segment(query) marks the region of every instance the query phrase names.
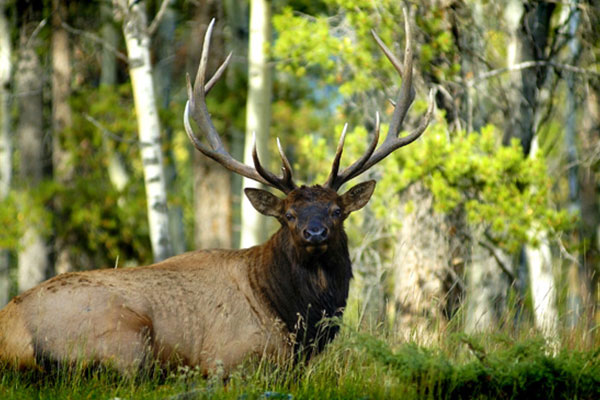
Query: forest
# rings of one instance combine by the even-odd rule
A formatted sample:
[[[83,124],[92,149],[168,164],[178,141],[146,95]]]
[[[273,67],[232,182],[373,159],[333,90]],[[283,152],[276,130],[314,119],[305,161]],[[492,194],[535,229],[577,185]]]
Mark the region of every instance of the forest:
[[[230,66],[206,99],[212,119],[233,158],[252,166],[251,144],[255,134],[260,159],[273,171],[279,170],[278,140],[291,161],[296,181],[309,186],[326,181],[341,132],[348,123],[342,166],[363,155],[380,114],[383,133],[388,129],[401,79],[373,40],[372,30],[402,59],[406,37],[402,7],[407,6],[412,35],[415,100],[404,123],[408,133],[427,110],[429,92],[435,105],[431,123],[418,141],[398,150],[352,183],[375,178],[378,186],[368,205],[345,222],[353,266],[353,278],[340,336],[316,362],[283,372],[261,364],[255,373],[241,372],[224,387],[220,380],[197,382],[198,374],[187,370],[167,379],[168,389],[158,383],[123,382],[110,376],[82,385],[73,398],[104,384],[118,389],[93,393],[131,398],[164,398],[184,391],[200,398],[216,395],[228,398],[393,398],[400,394],[410,398],[497,398],[583,398],[600,397],[600,275],[600,2],[596,0],[529,1],[443,0],[249,0],[0,0],[0,228],[0,307],[16,295],[59,273],[103,268],[135,268],[195,249],[248,247],[265,241],[279,227],[276,220],[258,214],[244,197],[243,189],[257,184],[232,173],[196,150],[186,134],[182,117],[187,99],[186,75],[195,76],[202,49],[202,39],[210,21],[216,18],[208,67],[211,75],[231,52]],[[7,373],[0,381],[0,395],[18,398],[28,391],[27,378]],[[65,388],[42,377],[40,385],[54,398]]]

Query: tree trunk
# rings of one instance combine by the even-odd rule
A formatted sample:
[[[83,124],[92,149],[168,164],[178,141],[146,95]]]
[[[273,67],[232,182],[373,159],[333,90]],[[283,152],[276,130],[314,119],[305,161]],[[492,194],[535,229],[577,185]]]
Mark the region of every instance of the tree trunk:
[[[249,20],[248,3],[235,0],[226,0],[223,2],[224,12],[227,18],[227,25],[232,35],[229,42],[232,51],[235,56],[234,62],[230,64],[227,70],[227,75],[226,82],[230,93],[239,90],[240,82],[247,87],[246,78],[248,69],[247,46],[248,42]],[[241,203],[244,198],[242,189],[243,181],[243,177],[237,174],[230,174],[231,184],[231,243],[233,248],[240,248],[241,238]],[[245,132],[233,126],[232,123],[230,134],[230,152],[234,158],[239,160],[243,159],[244,152]]]
[[[566,100],[567,104],[565,130],[565,142],[568,168],[567,173],[569,196],[569,209],[576,212],[582,217],[584,217],[581,203],[580,190],[586,188],[580,188],[578,175],[579,165],[577,142],[576,109],[575,76],[571,73],[567,73],[566,80]],[[575,262],[569,266],[569,275],[576,279],[569,279],[569,284],[580,282],[583,287],[569,287],[567,307],[568,322],[569,326],[574,327],[580,322],[582,307],[584,303],[590,304],[585,300],[585,295],[591,293],[591,287],[587,285],[592,281],[585,273],[579,275],[586,267],[582,267],[580,271]],[[573,13],[571,18],[568,22],[568,33],[570,37],[568,45],[569,55],[569,64],[575,65],[580,51],[579,43],[575,35],[579,21],[579,12],[576,8],[576,3],[569,7],[564,7],[562,11],[561,22],[567,22],[567,17]],[[580,230],[579,240],[583,241],[587,236]],[[584,298],[575,298],[583,294]]]
[[[547,66],[538,66],[540,67],[522,69],[519,74],[521,80],[516,85],[518,89],[514,101],[514,110],[513,119],[505,131],[503,142],[507,146],[512,138],[519,138],[525,156],[529,154],[535,130],[536,114],[538,106],[538,93],[545,81],[547,73]],[[539,3],[525,3],[518,30],[515,36],[517,43],[516,48],[517,58],[516,62],[535,61],[544,60],[546,56],[546,49],[550,27],[550,18],[556,4],[541,2]]]
[[[114,19],[111,6],[106,2],[100,3],[100,13],[102,20],[101,36],[103,44],[101,54],[101,67],[100,86],[103,87],[117,85],[117,65],[116,56],[114,49],[118,48],[118,31],[114,24]],[[129,181],[130,177],[125,163],[119,153],[115,150],[113,146],[109,145],[108,140],[104,137],[103,146],[109,159],[107,169],[108,176],[111,183],[119,192],[123,190]],[[119,204],[122,202],[120,198]]]
[[[68,34],[62,26],[62,22],[66,20],[67,14],[67,6],[65,0],[53,0],[51,51],[52,55],[52,124],[53,142],[52,157],[54,178],[57,183],[67,185],[73,176],[73,170],[69,162],[69,154],[63,147],[64,138],[67,131],[72,125],[71,109],[69,104],[71,71],[71,59]],[[63,273],[73,270],[73,262],[71,253],[69,249],[69,241],[67,237],[56,236],[54,245],[56,258],[54,269],[57,274]],[[64,206],[55,201],[53,206],[59,210]]]
[[[599,273],[600,267],[600,201],[600,192],[599,169],[600,155],[597,151],[600,147],[600,82],[596,79],[586,80],[584,104],[582,115],[581,127],[577,132],[581,157],[578,160],[589,160],[581,162],[578,172],[579,186],[578,194],[581,216],[579,226],[579,241],[586,243],[579,258],[579,266],[573,265],[578,287],[574,294],[578,292],[583,296],[574,301],[575,305],[585,306],[587,320],[583,326],[586,331],[593,332],[593,327],[600,325],[599,289],[600,281]],[[597,28],[600,23],[600,1],[594,0],[588,3],[589,7],[596,11],[585,15],[590,20],[588,24],[592,32],[590,43],[598,43],[600,39],[600,33]],[[578,36],[571,39],[576,42]],[[573,308],[574,314],[578,311]]]
[[[468,256],[465,251],[464,240],[460,237],[465,228],[462,216],[457,214],[448,216],[435,212],[433,208],[433,195],[420,183],[415,183],[403,194],[401,204],[413,202],[415,209],[409,213],[401,213],[399,220],[403,221],[393,262],[394,292],[396,307],[396,325],[399,331],[420,340],[429,341],[445,323],[455,312],[463,296],[462,269]]]
[[[268,56],[266,49],[271,40],[270,3],[266,0],[252,0],[250,11],[250,32],[248,58],[249,62],[248,71],[248,94],[246,116],[246,136],[244,158],[246,164],[252,165],[252,148],[253,134],[256,134],[257,147],[260,154],[263,165],[268,165],[268,149],[267,145],[271,115],[271,99],[272,89],[271,68],[268,64]],[[266,219],[255,210],[242,192],[241,218],[241,240],[240,246],[244,248],[258,244],[266,239]],[[243,179],[243,187],[256,187],[260,186],[257,182],[247,179]]]
[[[232,244],[232,237],[231,218],[232,212],[231,189],[231,174],[220,165],[209,159],[196,150],[192,156],[194,177],[194,248],[230,248]],[[200,3],[197,10],[191,36],[195,41],[203,37],[210,21],[215,16],[219,17],[223,12],[221,2],[209,1]],[[211,57],[209,58],[208,71],[209,76],[218,68],[225,55],[225,46],[223,32],[223,25],[218,21],[222,18],[217,18],[217,23],[213,32],[211,47]],[[193,71],[197,68],[200,57],[201,45],[198,43],[193,45],[189,60]]]
[[[176,21],[176,13],[168,4],[164,13],[156,33],[156,37],[158,44],[156,47],[156,54],[158,58],[154,71],[154,80],[157,90],[158,98],[161,99],[161,108],[168,109],[171,102],[171,97],[173,70],[173,66],[175,58],[175,49],[173,45],[175,35]],[[183,221],[183,211],[180,205],[175,204],[169,207],[169,217],[170,231],[173,249],[174,254],[180,254],[186,251],[186,244]],[[166,140],[169,144],[165,154],[165,170],[166,184],[169,192],[176,190],[177,180],[177,173],[175,157],[172,150],[173,136],[172,128],[166,127]]]
[[[594,171],[593,167],[589,166],[585,168],[580,168],[579,174],[580,184],[580,189],[579,193],[581,212],[580,226],[581,238],[589,243],[582,255],[580,265],[578,269],[579,281],[587,296],[586,303],[593,320],[589,321],[592,326],[597,326],[600,322],[600,317],[598,303],[598,290],[600,278],[598,274],[600,263],[600,202],[600,182],[598,178],[598,168]],[[598,163],[600,159],[598,152],[600,145],[600,82],[595,82],[588,87],[585,111],[586,117],[583,122],[583,128],[579,130],[580,142],[583,154],[587,157],[593,155],[593,162]]]
[[[503,142],[508,145],[513,137],[519,139],[524,154],[533,157],[537,149],[535,136],[540,120],[539,104],[547,91],[548,76],[546,66],[520,70],[514,85],[513,109],[518,110],[513,116],[511,123],[506,128]],[[558,326],[558,312],[556,308],[556,290],[552,268],[551,256],[547,234],[540,234],[540,244],[535,248],[526,244],[523,248],[526,262],[521,265],[528,268],[528,272],[519,275],[528,275],[533,299],[535,324],[547,338],[555,337]],[[546,58],[548,40],[550,29],[550,21],[555,5],[544,3],[526,4],[513,7],[514,13],[510,15],[513,34],[512,52],[509,52],[508,66],[521,62],[542,60]],[[519,282],[518,287],[525,288],[525,282]]]
[[[12,52],[10,38],[10,31],[7,19],[5,13],[5,0],[0,0],[0,202],[6,198],[10,189],[12,174],[12,147],[11,126],[10,103],[10,83],[12,67]],[[9,300],[10,279],[9,272],[9,253],[7,249],[0,249],[0,307],[4,306]]]
[[[152,69],[150,59],[150,38],[147,31],[145,1],[128,0],[118,0],[119,10],[123,17],[123,28],[129,61],[129,67],[138,125],[138,129],[146,190],[148,218],[153,255],[155,261],[163,260],[173,255],[169,226],[168,216],[166,186],[161,146],[160,127],[152,77]]]
[[[471,233],[471,250],[470,261],[466,276],[466,289],[467,293],[465,305],[465,332],[470,333],[494,331],[505,310],[506,302],[506,296],[509,286],[509,282],[506,276],[499,267],[499,262],[503,263],[507,268],[513,264],[511,258],[491,244],[481,245],[485,243],[484,233],[475,229]]]
[[[15,78],[18,107],[18,119],[17,134],[19,138],[20,164],[20,180],[25,190],[33,188],[41,183],[44,176],[45,164],[48,157],[44,147],[42,92],[42,79],[43,73],[38,56],[34,49],[35,38],[30,38],[31,34],[30,30],[23,28],[21,32],[19,58],[15,74]],[[48,256],[48,248],[37,223],[26,218],[24,222],[24,234],[20,241],[20,247],[18,255],[18,288],[20,292],[24,291],[45,280],[49,265]]]
[[[195,239],[194,243],[196,248],[230,248],[232,244],[231,211],[231,194],[230,173],[219,165],[208,159],[197,151],[194,155],[194,174],[195,206],[194,210],[195,226]]]
[[[101,68],[100,85],[117,85],[117,64],[114,49],[118,48],[118,39],[119,41],[118,31],[114,24],[114,20],[111,5],[107,2],[100,2],[100,16],[102,19],[101,35],[102,39],[101,64]]]
[[[558,332],[558,313],[556,301],[557,299],[556,288],[552,266],[552,260],[549,241],[545,237],[537,248],[530,246],[527,247],[526,255],[531,287],[534,312],[535,324],[539,331],[548,339],[556,339]]]

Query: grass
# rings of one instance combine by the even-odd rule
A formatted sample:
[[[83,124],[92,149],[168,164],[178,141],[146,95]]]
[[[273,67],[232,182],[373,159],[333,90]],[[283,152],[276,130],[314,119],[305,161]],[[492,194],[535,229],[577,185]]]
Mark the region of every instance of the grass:
[[[170,399],[177,400],[218,398],[227,399],[418,399],[600,399],[600,347],[588,344],[580,345],[570,336],[558,350],[548,347],[544,340],[534,334],[517,337],[502,333],[474,336],[457,333],[446,335],[436,343],[425,347],[413,342],[400,342],[393,337],[344,327],[341,334],[324,352],[309,363],[287,368],[274,366],[264,362],[249,362],[241,367],[225,382],[220,377],[202,378],[197,370],[182,368],[165,376],[127,378],[107,370],[79,372],[59,371],[49,375],[36,372],[16,372],[9,369],[0,370],[0,399]]]

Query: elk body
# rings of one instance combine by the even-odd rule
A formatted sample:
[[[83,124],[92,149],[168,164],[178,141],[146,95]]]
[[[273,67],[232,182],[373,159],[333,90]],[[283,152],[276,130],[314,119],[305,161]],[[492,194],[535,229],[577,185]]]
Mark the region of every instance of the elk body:
[[[398,148],[414,141],[425,129],[432,115],[433,103],[431,94],[429,109],[419,126],[406,136],[398,137],[405,116],[413,98],[410,32],[405,10],[406,44],[404,63],[399,62],[374,33],[375,38],[403,79],[389,131],[383,143],[378,148],[379,116],[373,138],[364,155],[346,169],[339,170],[346,129],[342,133],[329,177],[324,185],[298,186],[293,181],[290,164],[279,145],[283,173],[281,178],[263,168],[254,147],[254,169],[233,159],[225,149],[206,109],[205,96],[225,70],[231,55],[225,61],[209,82],[204,81],[213,21],[207,30],[197,76],[193,88],[188,77],[188,102],[183,116],[186,132],[197,149],[233,172],[260,182],[284,193],[283,199],[261,189],[246,189],[245,193],[258,212],[277,218],[282,227],[264,244],[243,250],[204,250],[186,253],[146,267],[97,270],[59,275],[14,298],[0,313],[0,361],[18,366],[33,366],[53,362],[70,364],[75,362],[111,364],[124,371],[133,371],[157,361],[161,366],[180,364],[199,367],[207,373],[220,366],[227,372],[251,355],[265,356],[278,361],[292,360],[301,348],[317,353],[335,335],[337,327],[319,322],[326,318],[341,316],[346,303],[352,272],[347,240],[342,224],[350,213],[364,207],[373,193],[375,182],[369,181],[356,185],[340,196],[337,192],[341,185],[362,173]],[[207,144],[197,138],[189,120],[190,114],[207,140]]]

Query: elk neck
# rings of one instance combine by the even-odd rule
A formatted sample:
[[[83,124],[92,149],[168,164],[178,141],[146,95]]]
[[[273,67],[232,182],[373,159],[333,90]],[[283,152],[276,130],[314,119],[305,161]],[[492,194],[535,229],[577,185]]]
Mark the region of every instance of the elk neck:
[[[323,317],[328,318],[341,316],[347,299],[352,272],[346,235],[342,228],[337,239],[330,242],[326,251],[318,255],[310,255],[299,249],[294,243],[288,230],[282,227],[266,243],[249,250],[255,253],[256,261],[249,272],[251,285],[260,298],[285,324],[289,332],[295,335],[297,347],[315,344],[319,352],[324,344],[333,338],[338,329],[330,324],[317,324]]]

